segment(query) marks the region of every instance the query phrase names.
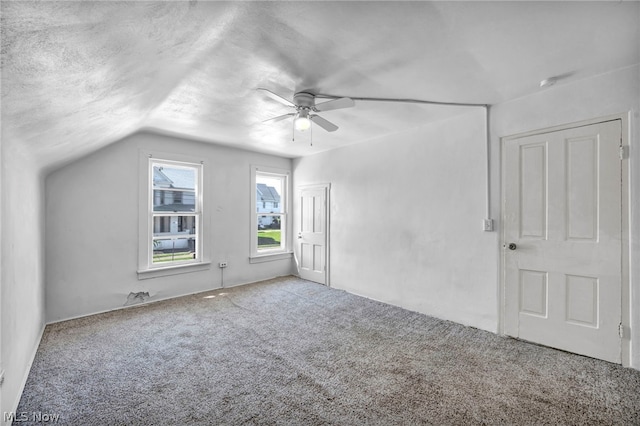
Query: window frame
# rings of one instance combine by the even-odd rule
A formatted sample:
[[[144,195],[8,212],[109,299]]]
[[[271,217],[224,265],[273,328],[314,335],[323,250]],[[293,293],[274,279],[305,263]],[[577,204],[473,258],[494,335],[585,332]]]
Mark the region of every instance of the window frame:
[[[210,267],[210,244],[206,243],[210,231],[208,226],[210,214],[207,210],[207,204],[204,196],[206,187],[206,162],[202,159],[173,154],[140,151],[139,215],[138,279],[143,279],[207,269]],[[158,163],[167,166],[194,167],[197,171],[194,212],[153,212],[154,190],[153,184],[154,168]],[[187,234],[194,235],[196,240],[195,245],[196,257],[192,260],[173,261],[158,263],[153,263],[153,241],[157,239],[154,235],[154,217],[164,217],[178,216],[195,216],[195,234]]]
[[[291,191],[291,170],[262,166],[257,166],[253,165],[251,168],[251,209],[250,232],[250,262],[253,263],[290,258],[292,253],[290,232],[291,226],[291,218],[290,209],[291,201],[290,197]],[[259,175],[263,175],[276,178],[283,179],[283,192],[279,204],[281,207],[281,212],[271,214],[257,211],[257,179]],[[277,248],[259,249],[257,232],[258,228],[259,216],[281,216],[281,247]]]

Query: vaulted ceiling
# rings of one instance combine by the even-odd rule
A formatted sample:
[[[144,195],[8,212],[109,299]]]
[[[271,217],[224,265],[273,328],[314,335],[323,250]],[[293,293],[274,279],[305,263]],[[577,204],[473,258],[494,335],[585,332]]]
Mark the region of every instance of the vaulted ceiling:
[[[640,3],[625,1],[589,2],[214,2],[202,1],[160,2],[2,2],[2,136],[24,145],[44,167],[70,161],[143,129],[291,157],[299,156],[372,139],[461,113],[464,108],[358,101],[355,107],[321,114],[341,128],[332,134],[314,126],[312,133],[297,134],[293,143],[291,121],[261,123],[266,119],[290,111],[254,89],[267,88],[291,100],[297,90],[337,96],[406,98],[452,102],[495,104],[536,92],[541,79],[564,75],[559,84],[640,63]]]

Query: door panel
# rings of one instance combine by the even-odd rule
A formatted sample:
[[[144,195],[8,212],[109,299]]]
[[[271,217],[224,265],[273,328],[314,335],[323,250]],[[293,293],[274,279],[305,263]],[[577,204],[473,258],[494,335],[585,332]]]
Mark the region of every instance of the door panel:
[[[594,277],[585,277],[570,275],[566,275],[566,291],[567,299],[566,320],[575,324],[597,328],[599,308],[598,304],[599,282],[598,278]]]
[[[520,183],[521,204],[520,213],[520,234],[521,238],[534,238],[538,239],[546,237],[547,228],[546,215],[547,210],[546,181],[547,175],[546,168],[547,148],[546,143],[540,144],[524,145],[520,150],[520,160],[521,164]]]
[[[547,313],[548,287],[547,289],[547,273],[540,271],[520,270],[520,290],[521,294],[520,301],[520,312],[524,314],[546,317]]]
[[[597,239],[597,231],[598,207],[597,202],[599,193],[598,182],[598,144],[596,138],[591,137],[571,140],[567,140],[567,219],[568,240],[589,240],[593,241]]]
[[[619,155],[621,125],[619,120],[520,138],[505,143],[504,256],[505,298],[505,334],[573,352],[620,363],[620,338],[617,330],[621,319],[621,263],[622,255],[621,204],[621,165]],[[507,247],[510,243],[516,244],[513,251]]]

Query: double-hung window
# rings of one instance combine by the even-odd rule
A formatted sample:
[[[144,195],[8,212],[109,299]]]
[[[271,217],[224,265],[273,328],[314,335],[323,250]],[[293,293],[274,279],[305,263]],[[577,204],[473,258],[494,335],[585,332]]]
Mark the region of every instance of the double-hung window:
[[[158,158],[148,155],[144,164],[145,175],[141,184],[141,194],[144,198],[141,202],[141,223],[139,273],[149,278],[148,272],[203,263],[203,219],[202,215],[203,193],[203,164],[199,163]]]
[[[287,253],[289,249],[287,232],[288,226],[288,207],[289,171],[278,169],[259,167],[253,167],[252,172],[252,237],[252,248],[251,253],[252,257],[259,257]]]
[[[200,183],[201,165],[172,162],[150,159],[150,183],[152,187],[150,205],[150,224],[152,228],[151,239],[151,266],[193,262],[200,260],[200,234],[201,210]]]

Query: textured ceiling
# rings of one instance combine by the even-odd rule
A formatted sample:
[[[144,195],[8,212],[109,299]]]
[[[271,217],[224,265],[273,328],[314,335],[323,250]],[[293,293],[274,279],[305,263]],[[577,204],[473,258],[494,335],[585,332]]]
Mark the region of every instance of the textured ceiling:
[[[2,136],[26,145],[43,167],[52,167],[82,156],[139,130],[145,129],[291,157],[295,157],[368,140],[462,112],[459,108],[357,101],[355,108],[325,112],[321,115],[341,127],[332,134],[318,128],[292,137],[291,121],[262,124],[262,120],[290,111],[254,89],[264,87],[291,99],[296,91],[345,96],[407,98],[454,102],[494,104],[536,92],[539,81],[550,76],[567,75],[565,82],[640,63],[640,2],[323,2],[2,2]]]

